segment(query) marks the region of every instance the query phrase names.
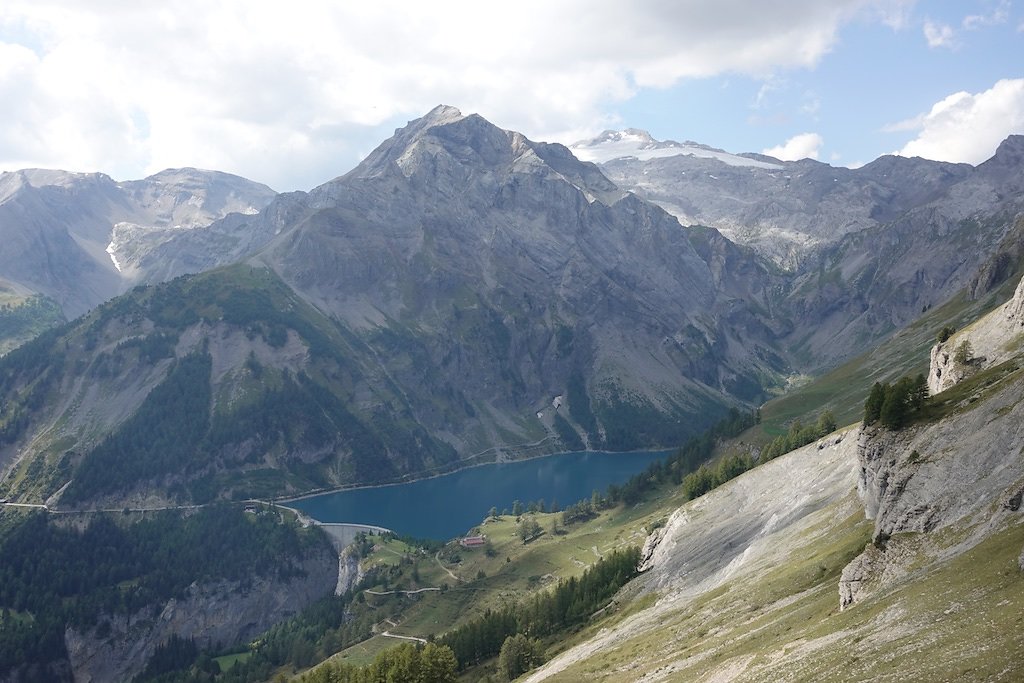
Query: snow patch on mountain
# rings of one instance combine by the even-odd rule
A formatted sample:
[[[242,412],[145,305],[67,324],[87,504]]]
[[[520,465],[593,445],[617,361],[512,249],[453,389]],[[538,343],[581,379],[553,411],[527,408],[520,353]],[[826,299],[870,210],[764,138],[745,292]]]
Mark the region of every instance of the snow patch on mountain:
[[[575,143],[569,147],[580,160],[601,163],[623,158],[635,158],[641,161],[657,158],[686,155],[701,158],[715,159],[730,166],[747,167],[776,170],[783,169],[783,165],[730,153],[694,142],[657,141],[646,131],[631,128],[621,131],[606,131],[594,138]]]
[[[109,256],[114,267],[119,273],[123,272],[120,264],[117,258],[116,253],[116,246],[114,241],[111,241],[107,246],[105,250]]]

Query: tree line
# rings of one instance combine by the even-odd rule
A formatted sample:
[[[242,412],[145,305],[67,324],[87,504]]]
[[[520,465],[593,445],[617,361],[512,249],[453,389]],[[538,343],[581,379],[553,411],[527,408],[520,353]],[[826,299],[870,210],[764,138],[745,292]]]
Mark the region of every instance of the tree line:
[[[451,648],[461,668],[480,663],[499,655],[503,645],[509,637],[520,634],[533,638],[546,638],[578,627],[584,623],[596,612],[607,605],[612,596],[627,582],[637,575],[640,558],[640,548],[630,547],[622,550],[616,550],[602,558],[580,576],[561,580],[553,589],[539,593],[529,600],[497,610],[488,610],[481,616],[441,637],[438,642]]]
[[[922,373],[913,378],[905,376],[892,384],[877,382],[873,385],[864,405],[864,425],[871,425],[878,423],[889,430],[898,430],[907,425],[912,418],[922,410],[930,396],[926,379]]]
[[[450,647],[429,642],[422,646],[406,643],[380,652],[369,666],[359,667],[345,662],[327,661],[299,678],[300,683],[376,683],[380,682],[423,683],[455,683],[457,679],[458,663]]]
[[[793,421],[786,434],[777,437],[765,447],[761,454],[761,461],[768,461],[808,444],[836,430],[838,426],[832,410],[826,410],[819,415],[815,424],[804,426],[799,419]]]

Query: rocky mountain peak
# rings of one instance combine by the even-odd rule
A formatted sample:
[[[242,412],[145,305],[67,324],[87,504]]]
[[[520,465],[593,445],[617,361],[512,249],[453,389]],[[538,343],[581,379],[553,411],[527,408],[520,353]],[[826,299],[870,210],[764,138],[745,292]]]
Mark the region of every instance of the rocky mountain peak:
[[[998,147],[993,157],[1006,163],[1016,163],[1019,167],[1024,159],[1024,134],[1009,135]]]
[[[102,173],[82,173],[51,169],[24,169],[0,174],[0,203],[6,202],[20,192],[31,189],[40,190],[52,188],[65,193],[77,194],[116,191],[116,185],[110,177]]]
[[[277,194],[269,187],[228,173],[191,168],[164,169],[142,180],[122,182],[118,184],[143,211],[134,222],[153,227],[196,227],[208,225],[215,220],[230,213],[255,214],[269,203]]]
[[[68,188],[86,185],[107,184],[113,184],[112,178],[102,173],[86,173],[72,172],[55,169],[24,169],[16,172],[26,184],[37,188],[51,186]]]
[[[419,178],[443,194],[450,188],[465,188],[468,183],[482,183],[496,187],[510,174],[536,174],[560,178],[585,194],[588,201],[599,201],[611,205],[626,195],[591,164],[581,162],[565,145],[535,142],[520,133],[502,129],[477,114],[463,115],[457,108],[441,105],[397,131],[393,137],[383,143],[349,174],[317,189],[315,193],[324,206],[338,201],[339,183],[357,178],[369,179],[397,173],[407,179]]]
[[[343,176],[350,178],[369,178],[384,175],[396,165],[429,131],[439,126],[455,123],[465,117],[459,109],[443,104],[436,107],[422,117],[410,121],[403,127],[395,130],[394,135],[382,143],[351,171]]]
[[[1020,191],[1024,186],[1024,135],[1011,135],[1001,142],[993,156],[977,167],[982,174],[1000,182],[1010,182],[1013,190]]]
[[[431,125],[437,125],[452,122],[464,118],[463,112],[454,106],[439,104],[421,118],[420,121]]]

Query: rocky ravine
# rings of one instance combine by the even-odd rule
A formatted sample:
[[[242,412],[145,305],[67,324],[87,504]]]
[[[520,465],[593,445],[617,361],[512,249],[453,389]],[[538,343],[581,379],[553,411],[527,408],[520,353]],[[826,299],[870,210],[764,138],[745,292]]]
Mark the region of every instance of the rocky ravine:
[[[90,631],[82,632],[69,627],[64,636],[76,683],[129,680],[142,671],[158,646],[173,636],[193,640],[202,648],[244,643],[320,598],[333,593],[338,579],[338,560],[328,549],[322,548],[303,561],[299,568],[302,575],[286,581],[265,577],[246,582],[220,581],[210,584],[192,584],[183,599],[172,599],[163,605],[149,608],[128,616],[114,616]],[[102,636],[99,629],[105,630],[109,624],[109,632]]]

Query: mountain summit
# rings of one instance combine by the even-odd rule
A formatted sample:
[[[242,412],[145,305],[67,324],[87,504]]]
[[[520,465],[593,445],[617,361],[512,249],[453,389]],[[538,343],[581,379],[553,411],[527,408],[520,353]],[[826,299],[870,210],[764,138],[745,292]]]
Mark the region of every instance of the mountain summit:
[[[268,493],[389,480],[491,459],[586,448],[615,450],[677,444],[740,404],[761,400],[765,386],[787,372],[786,361],[773,350],[773,274],[710,231],[685,232],[668,212],[616,187],[592,164],[580,162],[562,145],[540,143],[444,106],[402,128],[350,172],[308,192],[280,195],[258,214],[233,213],[203,229],[178,231],[131,263],[137,274],[152,281],[234,265],[125,295],[66,332],[45,353],[72,354],[51,386],[74,401],[49,404],[11,445],[60,438],[76,459],[64,466],[76,482],[61,495],[84,501],[142,494],[170,475],[178,497],[240,494],[251,469],[270,468],[277,472]],[[204,444],[184,475],[147,470],[114,486],[100,485],[103,458],[116,458],[99,441],[137,427],[124,417],[149,411],[141,400],[184,377],[212,401],[177,427],[181,443]],[[277,419],[232,431],[216,427],[251,413],[293,415],[285,424]],[[113,377],[91,368],[109,364],[118,357]],[[82,371],[100,378],[86,383]]]
[[[716,148],[690,141],[681,143],[670,140],[666,141],[658,141],[647,131],[631,128],[620,131],[607,130],[592,139],[577,142],[569,147],[580,160],[602,163],[618,159],[632,159],[643,161],[658,158],[685,156],[701,159],[713,159],[730,166],[776,169],[783,168],[782,162],[760,155],[740,155],[732,154]]]
[[[400,129],[351,171],[309,191],[275,195],[259,213],[235,210],[205,227],[178,228],[198,191],[186,188],[193,171],[170,172],[148,180],[152,188],[180,187],[158,214],[173,225],[132,235],[108,254],[101,231],[89,251],[118,258],[105,272],[115,282],[167,283],[112,302],[27,355],[70,354],[45,386],[65,397],[10,433],[0,459],[47,448],[75,454],[55,472],[74,473],[158,385],[189,378],[207,391],[211,402],[197,407],[195,444],[214,444],[173,488],[179,498],[239,494],[238,475],[264,469],[282,473],[259,485],[268,493],[393,480],[492,459],[588,448],[616,450],[678,444],[732,408],[753,407],[794,372],[812,372],[848,358],[966,286],[989,256],[1012,260],[1016,194],[999,194],[1020,179],[1011,167],[978,167],[886,157],[856,172],[807,160],[783,165],[745,157],[735,166],[715,150],[686,143],[660,143],[637,131],[607,134],[592,144],[671,149],[673,156],[620,158],[600,165],[578,160],[566,146],[539,142],[444,105]],[[765,225],[810,246],[787,272],[756,254]],[[751,246],[736,245],[713,228],[679,224],[683,200],[705,212],[744,217],[736,230]],[[252,423],[251,430],[207,432],[239,410],[284,415],[283,403],[307,417]],[[14,373],[4,399],[11,415],[34,396],[29,377]],[[98,175],[89,196],[124,198],[125,189]],[[113,498],[156,487],[154,475],[101,494]],[[646,178],[633,194],[606,176]],[[1007,269],[995,264],[979,292],[1005,279]],[[66,490],[84,501],[97,492],[75,486]],[[742,199],[757,188],[768,188],[752,202]]]

